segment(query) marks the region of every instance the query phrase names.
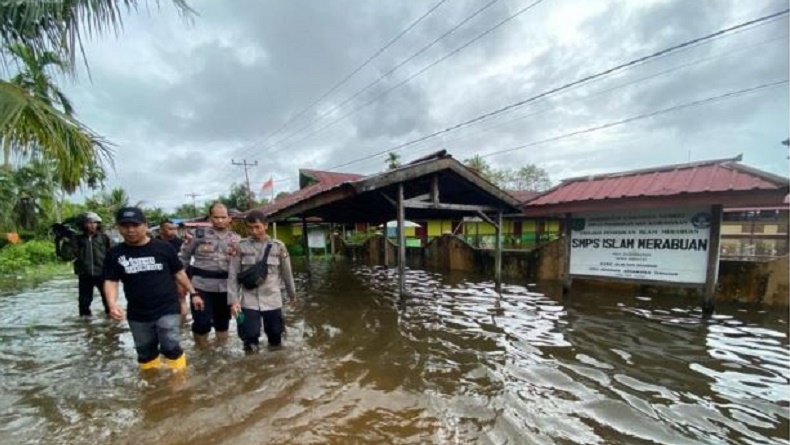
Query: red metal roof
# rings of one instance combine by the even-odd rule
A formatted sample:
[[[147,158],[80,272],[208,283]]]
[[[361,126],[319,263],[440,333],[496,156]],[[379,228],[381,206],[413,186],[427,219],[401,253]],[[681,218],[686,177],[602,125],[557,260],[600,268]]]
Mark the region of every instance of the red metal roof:
[[[306,174],[318,182],[301,189],[281,198],[274,200],[276,201],[258,209],[268,215],[293,204],[335,187],[343,183],[353,181],[362,178],[364,175],[346,173],[342,173],[314,170],[303,170],[299,173]]]
[[[583,201],[594,201],[644,197],[666,197],[699,193],[720,192],[736,192],[760,190],[773,191],[788,187],[788,179],[755,169],[738,163],[739,158],[716,160],[667,166],[651,169],[640,170],[602,175],[567,179],[557,186],[527,203],[527,207],[558,205]]]
[[[328,183],[337,184],[348,181],[352,181],[363,177],[363,175],[346,173],[342,173],[307,169],[301,169],[300,173],[309,176],[319,183]]]

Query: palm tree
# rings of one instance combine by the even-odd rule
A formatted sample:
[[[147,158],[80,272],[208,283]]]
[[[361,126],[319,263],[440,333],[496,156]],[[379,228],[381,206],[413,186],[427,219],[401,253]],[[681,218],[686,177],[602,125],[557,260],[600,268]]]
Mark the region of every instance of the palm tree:
[[[62,71],[67,71],[71,68],[68,63],[59,57],[56,53],[49,51],[38,54],[31,48],[14,42],[6,47],[9,54],[13,55],[20,66],[17,74],[11,79],[11,83],[25,90],[31,95],[51,106],[55,106],[69,117],[73,117],[73,107],[68,99],[55,83],[50,75],[50,66]],[[6,136],[3,140],[4,167],[7,171],[11,168],[10,162],[12,138]]]
[[[0,38],[4,42],[22,44],[37,53],[52,51],[61,59],[69,61],[73,65],[77,53],[82,53],[82,42],[88,37],[103,34],[109,31],[118,33],[123,27],[122,14],[137,9],[138,4],[148,2],[135,0],[25,0],[0,2]],[[171,0],[172,4],[186,17],[190,17],[194,12],[184,0]],[[153,0],[158,5],[160,1]]]
[[[12,152],[27,156],[39,156],[53,162],[57,172],[55,180],[67,191],[72,192],[87,177],[101,177],[104,162],[112,160],[108,142],[93,132],[73,116],[71,106],[46,74],[45,67],[49,66],[70,74],[77,53],[81,51],[84,38],[109,31],[118,32],[122,27],[122,7],[127,11],[135,9],[140,2],[132,0],[25,0],[25,1],[0,1],[0,41],[4,43],[0,56],[5,63],[10,59],[26,65],[28,72],[17,76],[12,81],[0,79],[0,131],[7,163]],[[170,0],[183,13],[188,16],[193,13],[184,0]]]
[[[388,170],[398,169],[396,168],[400,167],[400,155],[392,151],[387,153],[388,157],[386,163],[387,161],[387,166]]]

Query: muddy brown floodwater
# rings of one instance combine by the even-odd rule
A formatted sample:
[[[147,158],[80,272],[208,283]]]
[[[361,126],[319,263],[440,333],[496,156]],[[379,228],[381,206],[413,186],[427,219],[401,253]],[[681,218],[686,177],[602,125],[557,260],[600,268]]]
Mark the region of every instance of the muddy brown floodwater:
[[[196,352],[186,329],[183,336],[190,366],[186,382],[165,373],[145,378],[136,371],[132,338],[126,325],[98,317],[86,321],[76,317],[76,279],[66,275],[22,291],[5,291],[0,296],[0,444],[228,444],[666,444],[788,444],[790,380],[786,309],[765,311],[720,305],[714,319],[702,321],[695,301],[598,293],[578,293],[564,303],[539,293],[540,288],[508,284],[499,295],[488,280],[411,269],[406,283],[414,295],[402,300],[397,297],[395,271],[340,262],[313,264],[310,278],[297,266],[301,304],[287,313],[287,348],[245,356],[237,338],[224,348]]]

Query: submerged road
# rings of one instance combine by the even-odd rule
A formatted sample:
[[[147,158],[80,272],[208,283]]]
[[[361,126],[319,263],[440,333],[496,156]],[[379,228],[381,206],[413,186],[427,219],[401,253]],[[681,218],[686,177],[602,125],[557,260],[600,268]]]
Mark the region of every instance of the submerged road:
[[[612,294],[578,294],[566,305],[524,286],[506,286],[500,296],[489,281],[411,270],[406,281],[414,296],[401,301],[396,295],[397,277],[394,271],[339,262],[315,264],[309,281],[297,266],[297,281],[302,303],[287,314],[286,349],[245,356],[236,337],[226,347],[196,352],[186,328],[183,337],[190,368],[185,381],[166,372],[143,378],[135,366],[133,344],[127,326],[99,316],[89,320],[76,318],[76,279],[66,275],[25,290],[0,292],[0,444],[157,444],[161,445],[344,444],[655,444],[788,444],[790,380],[786,310],[763,311],[718,305],[713,320],[702,321],[697,308],[677,298],[652,298]]]

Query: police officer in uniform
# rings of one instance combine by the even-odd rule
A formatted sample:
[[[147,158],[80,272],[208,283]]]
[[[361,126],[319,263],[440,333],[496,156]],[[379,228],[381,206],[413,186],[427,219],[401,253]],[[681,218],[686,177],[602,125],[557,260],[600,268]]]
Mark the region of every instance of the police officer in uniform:
[[[237,255],[230,260],[228,284],[228,303],[234,316],[243,314],[242,318],[237,318],[239,336],[243,342],[245,351],[252,352],[258,349],[259,339],[262,325],[270,347],[280,347],[284,328],[282,312],[283,301],[281,287],[284,287],[291,304],[295,303],[296,297],[293,275],[287,249],[281,241],[268,238],[266,231],[266,218],[264,213],[254,209],[245,217],[248,236],[238,244]]]
[[[197,345],[203,347],[208,346],[208,336],[213,326],[218,343],[227,342],[230,317],[230,309],[227,302],[227,285],[229,260],[236,252],[236,247],[241,237],[229,229],[231,221],[226,207],[221,203],[214,203],[209,210],[209,219],[213,227],[196,229],[195,236],[184,243],[179,254],[180,259],[192,277],[192,283],[198,293],[191,295],[192,331]],[[189,264],[194,257],[194,264]]]

